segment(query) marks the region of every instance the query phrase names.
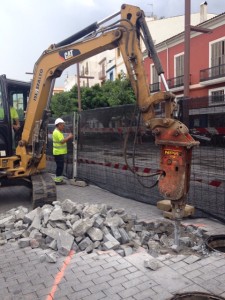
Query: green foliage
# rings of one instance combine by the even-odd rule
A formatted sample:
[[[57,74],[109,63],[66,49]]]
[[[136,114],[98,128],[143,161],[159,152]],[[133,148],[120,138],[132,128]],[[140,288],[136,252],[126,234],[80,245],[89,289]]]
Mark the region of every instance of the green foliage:
[[[108,81],[104,83],[102,87],[102,91],[103,97],[105,97],[106,98],[109,105],[110,106],[115,106],[119,105],[130,104],[135,102],[135,96],[129,80],[125,79],[125,80],[116,79],[115,81]]]
[[[109,106],[107,99],[108,98],[104,96],[102,87],[98,84],[97,84],[88,89],[88,87],[82,88],[81,94],[81,98],[82,108],[84,110],[97,108],[101,107],[105,107]]]
[[[81,100],[82,110],[86,110],[95,108],[121,105],[135,103],[135,96],[129,80],[127,79],[123,80],[117,79],[114,81],[107,81],[101,86],[97,84],[91,87],[81,87],[80,91],[81,95]],[[55,94],[52,98],[51,109],[55,117],[65,115],[77,110],[78,106],[78,93],[77,84],[68,92],[61,93],[59,94]]]
[[[54,117],[58,117],[63,115],[67,115],[67,114],[72,112],[77,111],[77,101],[76,96],[75,98],[73,94],[70,90],[70,92],[66,92],[55,94],[52,98],[50,107]]]

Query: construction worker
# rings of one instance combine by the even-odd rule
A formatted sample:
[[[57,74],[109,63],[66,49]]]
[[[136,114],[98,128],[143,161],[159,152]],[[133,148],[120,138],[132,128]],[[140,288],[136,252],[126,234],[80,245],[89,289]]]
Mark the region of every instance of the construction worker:
[[[67,143],[71,138],[72,140],[73,136],[71,132],[67,137],[64,136],[63,131],[65,126],[65,122],[60,118],[55,119],[55,125],[56,127],[53,132],[52,139],[53,137],[53,153],[56,164],[56,175],[54,180],[57,185],[64,184],[63,177],[64,162],[64,158],[67,153]]]

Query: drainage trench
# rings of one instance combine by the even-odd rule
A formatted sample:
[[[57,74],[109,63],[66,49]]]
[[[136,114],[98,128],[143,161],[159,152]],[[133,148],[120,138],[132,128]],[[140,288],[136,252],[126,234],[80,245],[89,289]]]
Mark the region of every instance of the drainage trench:
[[[196,292],[192,292],[188,293],[177,294],[173,297],[169,300],[225,300],[223,297],[218,296],[211,294]]]
[[[225,253],[225,235],[211,235],[211,237],[210,235],[206,241],[206,245],[208,249],[212,251],[216,251]]]

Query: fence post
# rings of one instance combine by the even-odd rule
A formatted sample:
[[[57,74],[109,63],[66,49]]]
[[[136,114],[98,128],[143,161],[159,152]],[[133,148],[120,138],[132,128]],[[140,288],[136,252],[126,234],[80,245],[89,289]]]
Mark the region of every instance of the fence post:
[[[79,118],[77,113],[75,112],[74,111],[73,118],[73,178],[77,178],[77,167],[78,151],[78,122]]]
[[[182,123],[184,123],[188,128],[189,126],[189,104],[190,98],[187,97],[179,100],[180,112],[180,118],[179,118]]]

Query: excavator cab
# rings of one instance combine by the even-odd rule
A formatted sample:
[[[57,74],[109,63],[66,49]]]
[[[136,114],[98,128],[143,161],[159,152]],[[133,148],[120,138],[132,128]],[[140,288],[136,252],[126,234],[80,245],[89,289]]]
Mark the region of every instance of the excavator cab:
[[[16,147],[21,137],[22,132],[24,123],[24,114],[26,110],[27,104],[27,100],[29,95],[30,89],[30,83],[26,82],[9,79],[4,75],[1,75],[0,78],[0,156],[1,158],[5,157],[9,157],[13,155],[15,151],[15,147]],[[10,113],[10,106],[15,108],[19,116],[20,128],[16,131],[12,129],[13,126]]]

